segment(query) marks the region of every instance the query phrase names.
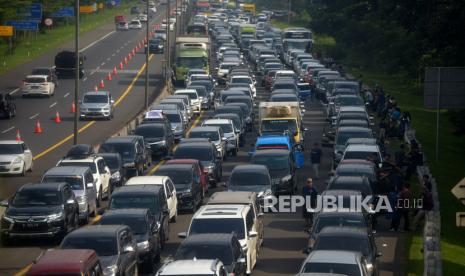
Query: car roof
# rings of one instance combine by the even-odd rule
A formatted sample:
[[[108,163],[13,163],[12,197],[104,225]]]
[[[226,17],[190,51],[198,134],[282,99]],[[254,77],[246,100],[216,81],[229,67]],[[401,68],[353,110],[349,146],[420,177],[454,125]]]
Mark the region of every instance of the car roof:
[[[353,251],[335,250],[316,250],[311,252],[304,262],[305,263],[327,263],[350,264],[357,264],[357,260],[361,254]]]
[[[102,218],[109,217],[142,217],[146,215],[150,212],[148,209],[136,208],[129,208],[127,209],[111,209],[106,211],[102,216]]]
[[[43,183],[27,183],[20,187],[18,191],[29,190],[53,190],[60,191],[63,186],[68,185],[67,183],[63,182],[45,182]]]
[[[346,147],[346,151],[364,151],[375,152],[379,152],[379,148],[378,145],[362,144],[350,144]]]
[[[368,238],[366,229],[362,227],[340,226],[326,226],[319,232],[319,236],[343,236],[348,237],[353,236],[351,237],[358,236],[366,237]]]
[[[198,244],[202,245],[207,244],[230,244],[231,241],[235,235],[231,233],[209,233],[207,234],[194,234],[187,237],[182,243],[182,245],[194,244]]]
[[[58,167],[53,167],[49,169],[45,172],[44,176],[70,176],[81,175],[90,169],[88,167],[72,166],[60,166]]]
[[[144,184],[153,185],[160,185],[165,183],[165,181],[169,180],[169,177],[165,176],[160,176],[150,175],[148,176],[138,176],[132,177],[124,184],[127,185],[146,185]]]
[[[265,165],[257,164],[246,164],[242,165],[238,165],[234,167],[231,173],[231,174],[235,173],[246,172],[251,172],[262,173],[268,175],[269,173],[268,169]]]
[[[339,183],[343,182],[344,183],[362,183],[363,181],[366,177],[364,176],[336,176],[332,178],[332,182]]]
[[[26,78],[46,78],[49,76],[47,75],[27,75]]]
[[[206,132],[219,131],[220,127],[216,126],[199,126],[201,127],[196,127],[192,128],[190,132],[192,133],[193,132]]]
[[[200,163],[199,160],[195,159],[171,159],[173,160],[168,160],[165,164],[165,165],[178,164],[196,164]]]
[[[159,167],[155,173],[157,173],[161,170],[166,169],[176,169],[189,170],[193,168],[193,164],[166,164],[166,163]]]
[[[251,208],[247,205],[229,204],[222,205],[202,205],[199,209],[194,215],[193,219],[226,218],[242,218],[244,212],[248,211]]]
[[[10,145],[12,144],[16,144],[21,145],[19,144],[24,144],[24,142],[23,141],[9,140],[2,140],[1,139],[0,144],[6,144]]]
[[[105,96],[109,95],[111,93],[108,91],[87,91],[89,92],[85,92],[84,96],[89,95]]]
[[[53,249],[45,251],[33,264],[31,268],[28,270],[26,275],[42,275],[59,273],[66,274],[76,273],[81,271],[85,269],[88,264],[87,262],[93,259],[98,260],[97,254],[94,250],[86,249]]]
[[[178,144],[177,150],[179,150],[181,148],[212,148],[212,143],[210,142],[193,142],[191,143],[182,143]]]
[[[343,126],[345,127],[338,127],[337,130],[339,132],[346,132],[344,131],[353,132],[369,132],[373,131],[369,128],[365,127],[347,126]]]
[[[333,195],[337,196],[339,195],[344,197],[348,196],[361,195],[361,192],[356,190],[335,189],[334,189],[330,190],[324,190],[322,193],[322,195]]]
[[[285,156],[289,156],[289,150],[283,149],[266,149],[268,150],[259,151],[255,151],[254,155],[252,156],[274,156],[278,155]]]
[[[252,202],[257,199],[256,198],[257,194],[255,192],[241,191],[224,191],[220,192],[216,192],[212,195],[210,197],[207,203],[208,204],[248,204]]]
[[[187,270],[189,275],[213,275],[217,264],[219,260],[213,260],[196,259],[192,260],[178,260],[167,263],[161,267],[159,271],[158,270],[158,275],[184,275]]]
[[[141,194],[154,193],[158,194],[163,188],[163,186],[161,185],[154,185],[149,184],[145,185],[125,185],[121,187],[120,187],[113,192],[111,197],[113,198],[118,196],[121,195],[131,194],[132,195]]]
[[[132,135],[128,136],[117,136],[108,138],[104,143],[121,143],[132,142],[136,140],[136,138],[144,138],[141,136]]]
[[[227,119],[208,119],[204,121],[203,124],[231,124],[231,120]]]
[[[74,238],[78,237],[103,237],[114,236],[120,231],[124,229],[129,229],[129,227],[124,225],[89,225],[87,226],[81,227],[69,233],[68,233],[67,237],[70,237]]]

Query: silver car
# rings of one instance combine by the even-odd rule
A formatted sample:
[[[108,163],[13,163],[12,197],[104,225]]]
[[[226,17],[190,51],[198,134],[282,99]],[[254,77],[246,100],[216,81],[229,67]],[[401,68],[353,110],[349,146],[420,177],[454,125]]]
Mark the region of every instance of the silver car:
[[[175,110],[164,110],[163,113],[167,118],[170,122],[175,138],[175,140],[179,141],[180,139],[184,138],[185,134],[185,131],[187,127],[182,117],[182,115],[179,111]]]
[[[114,112],[114,101],[109,91],[99,91],[97,92],[89,92],[85,93],[82,99],[79,103],[80,105],[80,119],[98,118],[102,118],[110,120],[113,118]]]

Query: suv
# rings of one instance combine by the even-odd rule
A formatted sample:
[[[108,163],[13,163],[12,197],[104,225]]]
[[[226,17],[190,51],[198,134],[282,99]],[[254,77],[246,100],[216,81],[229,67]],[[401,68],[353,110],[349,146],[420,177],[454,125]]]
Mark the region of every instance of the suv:
[[[315,250],[309,254],[309,255],[304,261],[297,275],[301,276],[308,275],[346,275],[350,271],[350,275],[365,276],[370,275],[367,269],[368,264],[365,257],[358,252],[339,250]]]
[[[221,261],[217,259],[203,260],[193,259],[195,260],[180,260],[169,262],[163,265],[157,272],[156,276],[182,276],[186,275],[213,276],[226,276],[230,275]]]
[[[383,160],[381,152],[378,145],[358,144],[349,144],[346,148],[344,152],[341,160],[361,159],[368,160],[376,164],[376,165],[381,166],[383,162]]]
[[[202,127],[214,126],[219,127],[220,127],[226,140],[226,154],[229,154],[233,156],[236,156],[238,151],[239,151],[239,135],[235,130],[232,120],[226,119],[208,119],[210,120],[206,120],[202,123]]]
[[[139,135],[144,137],[145,142],[151,149],[152,157],[158,154],[164,156],[168,155],[175,143],[175,138],[171,127],[164,123],[151,123],[149,124],[144,124],[137,126],[134,132],[135,135]]]
[[[200,114],[201,110],[201,105],[202,103],[197,92],[197,90],[193,89],[179,89],[181,90],[176,90],[174,93],[174,95],[185,95],[189,96],[190,102],[191,107],[192,105],[193,113],[196,114]]]
[[[55,92],[55,85],[52,81],[51,77],[46,75],[29,75],[23,80],[22,95],[24,97],[34,95],[45,95],[49,97],[53,96]]]
[[[27,146],[23,141],[8,140],[0,141],[0,175],[5,174],[19,174],[23,176],[25,175],[26,171],[32,171],[33,167],[33,158],[31,150]]]
[[[123,165],[126,170],[126,175],[139,175],[143,174],[144,170],[150,165],[151,161],[151,156],[150,149],[146,145],[142,136],[132,135],[134,136],[124,136],[112,137],[108,139],[101,145],[99,149],[99,153],[119,153],[123,160]]]
[[[199,234],[220,233],[229,233],[234,232],[237,236],[240,242],[242,248],[247,254],[246,260],[247,266],[246,274],[251,274],[252,270],[256,263],[258,255],[257,249],[259,245],[259,234],[253,229],[258,229],[255,225],[253,211],[249,205],[239,205],[229,204],[227,205],[204,205],[195,213],[192,219],[187,232],[177,234],[179,237],[184,238],[188,236]]]
[[[110,193],[112,193],[116,187],[121,187],[126,177],[123,166],[123,162],[121,157],[119,153],[100,153],[99,156],[102,156],[110,170],[111,175],[110,180]]]
[[[69,184],[62,182],[58,183],[47,183],[35,184],[31,183],[23,185],[6,204],[2,202],[1,207],[7,207],[1,221],[1,237],[2,243],[7,244],[11,238],[19,238],[26,237],[30,238],[59,237],[66,235],[71,230],[77,229],[79,225],[79,206],[74,194]]]
[[[199,127],[193,127],[189,133],[189,138],[209,138],[211,142],[215,145],[218,154],[218,158],[222,158],[224,161],[226,158],[226,137],[224,137],[224,134],[221,127],[217,126],[203,126]]]
[[[79,217],[84,224],[87,224],[89,220],[89,216],[95,216],[97,211],[97,193],[94,180],[91,169],[87,167],[53,167],[44,174],[41,181],[42,183],[55,182],[65,182],[69,184],[75,195],[79,206]]]
[[[227,187],[229,191],[253,191],[257,193],[258,200],[262,207],[263,207],[265,197],[269,197],[273,195],[273,192],[271,182],[271,178],[268,169],[265,165],[260,165],[249,164],[245,165],[239,165],[235,166],[231,173],[229,180],[228,187]]]
[[[37,67],[32,70],[31,75],[45,75],[49,77],[50,77],[51,83],[52,81],[55,85],[55,87],[58,87],[58,78],[56,74],[56,71],[55,66],[51,66],[53,67]]]
[[[153,38],[149,40],[148,48],[150,53],[156,53],[163,54],[164,52],[164,40],[161,38]]]
[[[114,101],[109,91],[98,91],[96,92],[86,92],[83,97],[79,102],[80,119],[99,118],[103,118],[109,120],[113,119],[114,113]]]
[[[58,53],[55,57],[55,66],[57,76],[61,78],[66,77],[70,77],[74,78],[75,76],[76,55],[74,51],[63,51]],[[84,70],[83,65],[86,58],[80,52],[79,57],[79,78],[81,79],[84,75]]]
[[[95,188],[97,192],[97,203],[99,207],[104,197],[109,198],[110,194],[110,176],[111,178],[110,169],[106,165],[105,161],[102,156],[95,155],[91,155],[87,157],[83,157],[79,156],[78,158],[70,157],[69,156],[65,158],[60,160],[57,164],[57,166],[64,167],[64,166],[69,167],[69,166],[76,167],[87,167],[91,169],[95,183]]]

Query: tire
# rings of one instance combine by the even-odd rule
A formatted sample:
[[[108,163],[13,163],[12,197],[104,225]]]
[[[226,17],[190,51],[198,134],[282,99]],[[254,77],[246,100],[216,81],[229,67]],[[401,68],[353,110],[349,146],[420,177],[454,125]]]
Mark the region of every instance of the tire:
[[[97,199],[97,207],[101,207],[102,199],[102,188],[100,187]]]
[[[26,174],[26,165],[27,164],[23,163],[23,168],[21,173],[20,176],[25,176]]]
[[[81,220],[81,222],[83,225],[87,225],[89,222],[89,215],[90,217],[89,210],[89,206],[87,206],[87,210],[85,218]]]
[[[31,162],[31,165],[28,171],[28,172],[32,172],[33,170],[33,162]]]

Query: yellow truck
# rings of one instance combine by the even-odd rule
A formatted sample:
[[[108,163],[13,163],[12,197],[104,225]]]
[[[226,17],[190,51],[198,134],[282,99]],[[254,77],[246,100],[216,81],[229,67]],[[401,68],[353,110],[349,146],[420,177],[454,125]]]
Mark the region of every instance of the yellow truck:
[[[275,134],[289,132],[293,137],[296,144],[303,143],[305,130],[302,126],[302,119],[300,105],[296,102],[260,102],[259,107],[259,135]]]
[[[256,5],[251,3],[245,3],[241,4],[241,6],[244,11],[247,11],[253,14],[254,16],[256,12]]]

